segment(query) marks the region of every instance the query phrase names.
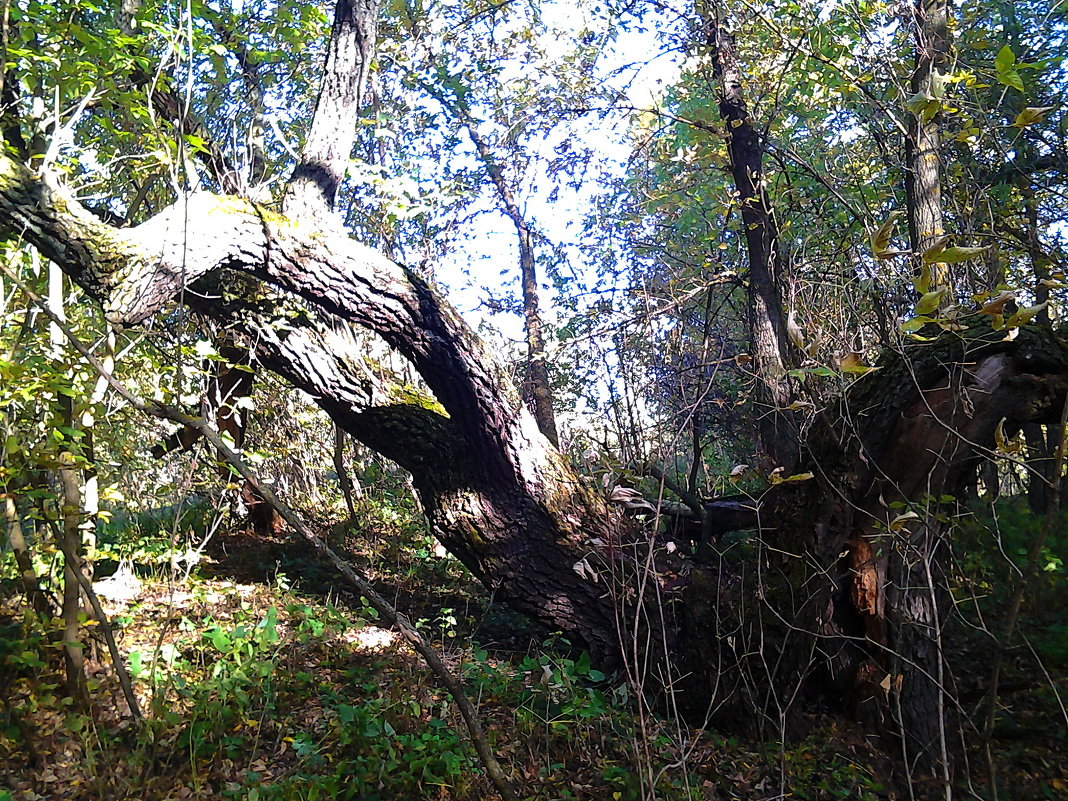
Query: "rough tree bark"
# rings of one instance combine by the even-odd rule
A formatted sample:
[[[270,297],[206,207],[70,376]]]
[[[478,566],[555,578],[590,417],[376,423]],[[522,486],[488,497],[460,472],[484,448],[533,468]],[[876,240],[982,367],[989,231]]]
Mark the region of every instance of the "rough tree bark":
[[[250,334],[262,363],[311,394],[345,431],[411,470],[437,537],[501,598],[525,612],[575,634],[596,653],[606,656],[619,653],[615,608],[603,582],[575,570],[576,563],[600,550],[608,551],[616,538],[616,520],[538,431],[505,370],[452,310],[421,279],[338,233],[318,232],[242,200],[202,195],[134,229],[111,229],[5,156],[0,161],[3,219],[64,268],[86,291],[103,302],[110,322],[130,326],[146,319],[177,294],[182,284],[220,269],[240,270],[297,295],[324,313],[369,328],[408,358],[425,380],[435,397],[413,397],[413,392],[378,386],[352,348],[352,335],[342,325],[332,332],[294,319],[288,329],[273,328],[255,317],[254,306],[240,298],[218,302],[186,293],[197,309]],[[196,229],[182,233],[186,220]]]
[[[945,723],[938,638],[945,610],[939,573],[928,570],[948,544],[943,497],[957,495],[998,427],[1057,421],[1068,384],[1068,359],[1060,342],[1047,328],[1021,329],[1012,338],[981,315],[931,341],[885,356],[880,370],[860,378],[839,404],[817,418],[798,467],[814,474],[812,481],[776,486],[762,499],[761,526],[771,549],[740,570],[673,563],[640,561],[648,546],[621,522],[542,435],[503,366],[426,282],[327,225],[324,231],[238,198],[197,194],[136,228],[114,229],[87,212],[47,176],[35,174],[8,155],[0,155],[0,229],[23,239],[57,264],[99,302],[114,325],[137,325],[178,298],[255,343],[257,361],[309,394],[346,432],[411,471],[434,533],[500,600],[570,636],[604,662],[645,659],[647,652],[662,684],[701,720],[731,693],[749,708],[748,715],[719,721],[736,727],[757,711],[778,728],[811,692],[848,688],[857,708],[890,721],[896,705],[910,761],[936,763]],[[760,178],[759,140],[748,122],[738,74],[723,72],[733,160],[751,252],[752,281],[774,289],[776,262],[774,224]],[[350,324],[372,330],[411,362],[430,390],[428,395],[384,381],[365,365]],[[182,287],[219,272],[265,282],[296,300],[284,322],[244,292],[184,292]],[[764,297],[764,319],[779,349],[785,341],[784,321],[774,292]]]
[[[931,275],[920,278],[917,284],[923,291],[947,289],[943,306],[952,304],[951,278],[947,264],[937,262],[927,266],[923,263],[923,254],[938,243],[944,234],[941,182],[939,105],[943,95],[949,56],[949,10],[946,0],[915,0],[907,9],[904,22],[916,39],[915,65],[910,81],[910,89],[917,104],[908,119],[905,182],[910,238],[917,275],[927,268]]]
[[[332,213],[339,188],[350,161],[359,111],[365,91],[375,50],[380,5],[379,0],[337,0],[322,82],[310,129],[298,163],[286,189],[283,206],[288,217],[325,221],[324,216]]]

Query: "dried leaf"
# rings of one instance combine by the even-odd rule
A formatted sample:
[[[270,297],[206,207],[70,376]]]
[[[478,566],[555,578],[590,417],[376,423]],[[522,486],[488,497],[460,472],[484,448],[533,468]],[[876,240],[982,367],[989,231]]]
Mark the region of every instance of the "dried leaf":
[[[890,243],[893,231],[894,222],[897,217],[902,214],[902,210],[893,210],[879,228],[871,234],[870,241],[873,254],[876,259],[887,259],[899,253],[890,249]]]
[[[805,342],[803,334],[795,319],[795,313],[792,308],[788,315],[786,323],[787,333],[789,339],[797,348],[803,351],[805,350]]]
[[[1003,313],[1005,305],[1009,302],[1015,300],[1015,293],[1009,290],[1004,290],[983,303],[979,310],[980,313],[991,315],[999,315]]]

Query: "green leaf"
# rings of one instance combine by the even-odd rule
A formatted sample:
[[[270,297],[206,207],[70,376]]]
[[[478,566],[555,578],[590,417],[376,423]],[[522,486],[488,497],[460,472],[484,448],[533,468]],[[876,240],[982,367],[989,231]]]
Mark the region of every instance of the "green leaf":
[[[924,317],[936,311],[946,293],[946,288],[936,290],[926,293],[917,302],[914,310],[917,317]]]
[[[142,671],[142,654],[138,649],[129,653],[129,671],[132,677],[135,678],[139,677]]]
[[[905,104],[906,108],[923,122],[929,122],[938,112],[942,107],[941,101],[930,95],[921,93],[917,93],[907,100]]]
[[[1022,93],[1025,88],[1018,67],[1023,65],[1017,65],[1016,56],[1008,45],[1004,45],[995,58],[995,69],[999,83],[1016,89]]]
[[[924,316],[918,316],[920,317],[915,317],[903,323],[900,327],[901,332],[906,333],[913,333],[922,329],[923,327],[932,322],[931,318]]]
[[[1000,74],[1012,69],[1016,63],[1016,57],[1010,46],[1006,44],[1001,48],[996,57],[995,62],[995,70]]]
[[[1021,308],[1005,321],[1005,328],[1016,328],[1029,323],[1038,314],[1048,306],[1048,301],[1034,306]]]
[[[1005,73],[999,73],[998,77],[999,81],[1005,85],[1016,89],[1022,93],[1026,90],[1020,73],[1016,70],[1011,70]]]
[[[1055,107],[1049,106],[1047,107],[1028,107],[1019,112],[1013,124],[1013,126],[1021,129],[1040,122],[1046,115],[1050,111]]]

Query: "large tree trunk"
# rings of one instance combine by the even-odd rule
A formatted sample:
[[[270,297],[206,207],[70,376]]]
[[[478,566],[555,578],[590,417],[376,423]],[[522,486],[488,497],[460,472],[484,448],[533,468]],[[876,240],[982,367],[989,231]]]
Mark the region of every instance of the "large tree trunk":
[[[0,158],[0,214],[103,304],[111,323],[130,326],[147,318],[177,295],[182,285],[223,268],[259,277],[306,300],[314,324],[294,315],[283,329],[260,317],[241,292],[224,301],[185,293],[191,304],[239,330],[258,346],[260,361],[314,397],[343,429],[411,471],[436,535],[501,599],[537,618],[572,633],[601,656],[619,655],[616,610],[606,584],[617,549],[619,522],[539,432],[503,365],[423,280],[338,233],[318,233],[242,200],[201,195],[137,228],[120,231],[102,223],[6,157]],[[411,361],[433,394],[423,397],[399,386],[376,386],[372,371],[363,363],[346,326],[328,326],[331,317],[369,328]]]
[[[769,549],[740,568],[671,563],[644,538],[636,539],[541,434],[504,368],[450,308],[418,277],[336,232],[315,232],[240,199],[198,196],[133,230],[112,230],[7,156],[0,156],[0,217],[101,302],[116,325],[135,325],[171,302],[185,283],[222,268],[266,281],[306,304],[281,328],[244,299],[210,300],[205,293],[181,292],[184,301],[249,335],[260,362],[312,396],[342,429],[411,471],[435,534],[501,601],[571,636],[605,663],[643,665],[700,721],[726,699],[748,711],[719,722],[765,721],[781,732],[810,691],[851,690],[856,706],[892,721],[895,706],[909,761],[929,765],[943,760],[946,724],[940,638],[946,610],[941,574],[930,567],[949,546],[946,510],[972,474],[982,449],[993,447],[996,427],[1057,421],[1068,384],[1068,359],[1060,342],[1044,327],[995,331],[986,315],[970,318],[967,327],[883,360],[880,369],[857,380],[840,404],[816,418],[804,459],[815,478],[774,486],[762,500],[761,523]],[[327,325],[333,319],[368,327],[411,361],[430,389],[426,395],[376,377],[360,357],[349,327]]]

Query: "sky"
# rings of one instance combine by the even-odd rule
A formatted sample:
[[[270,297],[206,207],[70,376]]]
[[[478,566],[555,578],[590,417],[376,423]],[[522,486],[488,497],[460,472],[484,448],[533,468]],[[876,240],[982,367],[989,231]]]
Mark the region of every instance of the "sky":
[[[596,168],[589,171],[589,177],[576,189],[535,169],[518,195],[524,214],[551,243],[567,246],[571,268],[580,273],[592,270],[576,246],[582,238],[584,218],[600,185],[593,179],[602,172],[615,176],[623,175],[632,152],[627,113],[616,113],[600,120],[593,114],[561,122],[554,132],[540,142],[534,152],[538,163],[553,159],[555,147],[570,136],[594,150]],[[515,228],[491,198],[486,198],[479,206],[484,212],[471,221],[466,239],[436,267],[436,277],[450,298],[473,327],[489,325],[517,344],[523,339],[522,320],[518,315],[490,312],[484,304],[490,292],[499,295],[510,284],[513,293],[518,296],[518,257]],[[679,53],[660,54],[664,46],[658,37],[658,26],[654,25],[626,30],[600,58],[598,68],[600,80],[625,93],[629,105],[636,108],[654,108],[679,75],[680,59]],[[569,1],[545,3],[542,14],[549,32],[544,43],[548,54],[561,53],[568,43],[563,37],[555,37],[552,31],[569,29],[576,4]],[[555,290],[543,281],[541,291],[542,315],[552,322]],[[511,267],[510,276],[502,278],[500,271]]]

